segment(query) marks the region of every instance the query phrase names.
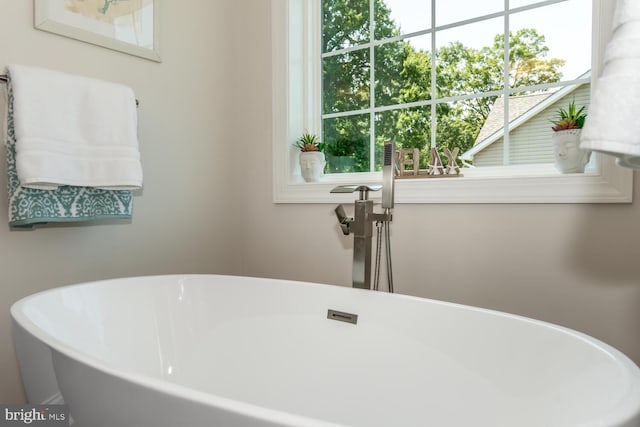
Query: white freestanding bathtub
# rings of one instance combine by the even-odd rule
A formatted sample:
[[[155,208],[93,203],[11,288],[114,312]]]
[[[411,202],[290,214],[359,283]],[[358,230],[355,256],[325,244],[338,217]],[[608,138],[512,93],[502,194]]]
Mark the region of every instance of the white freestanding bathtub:
[[[443,427],[640,426],[640,372],[637,366],[616,349],[580,333],[557,326],[499,312],[405,296],[333,286],[242,277],[185,275],[118,279],[58,288],[25,298],[12,306],[16,349],[30,403],[55,403],[65,399],[77,427],[331,426],[428,426]]]

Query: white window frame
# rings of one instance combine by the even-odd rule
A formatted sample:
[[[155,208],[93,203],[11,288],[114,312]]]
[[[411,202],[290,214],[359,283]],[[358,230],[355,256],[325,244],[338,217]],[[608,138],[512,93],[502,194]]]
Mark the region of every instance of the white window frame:
[[[318,183],[307,183],[302,180],[298,164],[298,151],[292,144],[305,131],[320,134],[321,71],[319,64],[321,41],[320,0],[272,0],[272,89],[273,203],[332,203],[353,199],[351,195],[330,194],[330,189],[341,184],[372,184],[381,182],[381,172],[328,174]],[[597,158],[595,172],[580,174],[558,174],[551,165],[506,166],[490,168],[463,169],[464,178],[414,179],[396,180],[395,203],[632,203],[633,171],[616,165],[612,157],[593,153]],[[592,51],[593,76],[600,75],[601,63],[608,38],[615,2],[607,0],[593,0],[593,37],[595,41]],[[594,76],[592,83],[592,91],[597,82]]]

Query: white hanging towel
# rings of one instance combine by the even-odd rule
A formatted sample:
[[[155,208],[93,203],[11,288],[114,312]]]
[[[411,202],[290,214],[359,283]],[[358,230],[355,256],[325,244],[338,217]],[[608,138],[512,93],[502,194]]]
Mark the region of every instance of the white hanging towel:
[[[132,89],[123,85],[31,66],[9,65],[8,69],[14,96],[14,104],[16,167],[20,185],[27,188],[54,189],[61,185],[93,187],[108,189],[136,189],[142,187],[142,172],[137,135],[137,117],[135,96]]]
[[[640,39],[640,0],[618,0],[614,17],[612,37],[606,48],[603,72],[597,83],[589,108],[589,114],[581,135],[581,148],[598,151],[617,157],[617,163],[621,166],[640,169],[640,121],[637,116],[640,109]]]

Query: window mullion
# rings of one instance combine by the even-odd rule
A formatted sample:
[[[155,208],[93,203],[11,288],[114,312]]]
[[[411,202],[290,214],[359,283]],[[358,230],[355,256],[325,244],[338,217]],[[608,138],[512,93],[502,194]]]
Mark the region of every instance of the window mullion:
[[[369,111],[370,119],[369,121],[370,125],[369,136],[370,134],[370,151],[369,155],[370,163],[370,170],[371,172],[375,171],[375,114],[374,110],[375,106],[375,47],[374,43],[375,39],[374,31],[375,27],[375,0],[369,0],[369,16],[370,14],[369,25],[370,73],[370,113]]]
[[[590,82],[591,78],[589,73],[589,77],[583,77],[571,80],[566,80],[558,82],[540,84],[528,86],[523,86],[515,88],[509,87],[508,92],[509,95],[516,92],[529,91],[538,91],[553,88],[561,88]],[[495,96],[499,97],[504,95],[504,89],[491,91],[474,93],[438,98],[437,102],[441,103],[450,102],[454,102],[477,98]],[[394,110],[427,106],[431,106],[435,101],[431,99],[427,100],[411,102],[407,103],[383,105],[374,107],[374,112],[377,113]],[[364,109],[322,114],[321,119],[329,119],[339,117],[344,117],[369,113],[369,107]]]
[[[433,30],[431,40],[431,101],[432,99],[431,108],[431,135],[430,148],[436,148],[437,125],[436,114],[436,101],[437,97],[436,86],[437,83],[436,78],[436,69],[437,65],[436,54],[436,32]],[[436,29],[436,0],[431,0],[431,29]]]
[[[509,5],[509,0],[504,0],[504,6],[505,10],[504,19],[504,67],[503,96],[504,102],[503,149],[503,165],[508,166],[510,163],[510,154],[509,121],[509,93],[510,83],[509,79],[510,75],[510,63],[509,59],[510,47],[510,41],[509,24],[510,20]]]

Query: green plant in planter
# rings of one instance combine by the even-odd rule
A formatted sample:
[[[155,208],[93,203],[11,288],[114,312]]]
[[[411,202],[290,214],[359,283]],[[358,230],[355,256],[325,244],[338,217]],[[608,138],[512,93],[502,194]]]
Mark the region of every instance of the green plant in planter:
[[[306,132],[293,144],[303,152],[311,152],[316,151],[323,152],[325,148],[326,144],[320,141],[319,137],[313,134]]]
[[[551,121],[554,123],[552,130],[557,132],[557,131],[573,129],[582,129],[584,125],[587,114],[583,113],[585,109],[585,105],[578,109],[575,103],[575,99],[569,104],[567,109],[559,108],[556,112],[556,119]]]

